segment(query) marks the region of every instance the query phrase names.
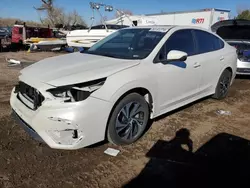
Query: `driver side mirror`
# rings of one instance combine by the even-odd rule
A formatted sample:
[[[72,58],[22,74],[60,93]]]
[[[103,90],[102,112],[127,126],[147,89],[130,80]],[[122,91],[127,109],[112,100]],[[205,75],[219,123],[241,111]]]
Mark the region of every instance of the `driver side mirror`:
[[[189,55],[185,52],[176,50],[172,50],[167,54],[167,58],[166,60],[167,62],[172,61],[186,61],[188,56]]]
[[[154,63],[164,63],[178,61],[186,61],[186,60],[188,56],[188,54],[182,51],[174,50],[172,50],[167,54],[167,58],[165,54],[164,56],[164,52],[163,50],[160,54],[159,52],[158,59],[157,57],[154,61]]]

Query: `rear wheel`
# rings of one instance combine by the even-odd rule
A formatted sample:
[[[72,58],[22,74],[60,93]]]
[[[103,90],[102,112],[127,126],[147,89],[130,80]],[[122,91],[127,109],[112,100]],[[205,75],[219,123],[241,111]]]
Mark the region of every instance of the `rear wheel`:
[[[232,77],[232,72],[227,69],[225,69],[220,77],[218,82],[217,85],[215,93],[212,97],[219,100],[225,98],[228,93],[228,89],[229,90]]]
[[[145,101],[144,97],[136,93],[131,93],[125,97],[117,104],[112,113],[108,124],[107,136],[109,141],[114,144],[119,145],[131,144],[132,143],[138,140],[142,134],[143,134],[148,123],[149,115],[149,106],[147,102]]]

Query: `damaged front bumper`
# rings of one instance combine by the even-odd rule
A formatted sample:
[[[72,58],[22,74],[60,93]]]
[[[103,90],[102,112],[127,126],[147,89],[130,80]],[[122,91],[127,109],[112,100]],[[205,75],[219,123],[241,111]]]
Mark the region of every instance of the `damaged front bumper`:
[[[13,88],[10,101],[13,111],[13,115],[18,122],[34,139],[47,144],[52,148],[59,149],[65,149],[69,150],[82,148],[96,143],[104,140],[105,136],[106,126],[111,109],[111,105],[109,102],[94,98],[90,97],[84,101],[72,103],[53,103],[53,101],[44,101],[43,105],[38,108],[37,110],[33,110],[29,108],[19,100]]]
[[[21,126],[32,138],[40,142],[43,142],[44,144],[44,140],[38,135],[34,129],[29,126],[26,122],[25,123],[13,109],[11,115],[15,122]]]

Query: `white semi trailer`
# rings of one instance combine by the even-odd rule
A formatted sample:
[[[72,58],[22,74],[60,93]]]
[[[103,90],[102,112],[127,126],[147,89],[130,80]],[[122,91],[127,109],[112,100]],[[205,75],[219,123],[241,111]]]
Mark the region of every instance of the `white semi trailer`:
[[[144,25],[179,25],[196,26],[208,29],[215,23],[219,21],[228,20],[230,17],[230,10],[222,9],[218,9],[213,8],[209,9],[205,9],[190,11],[171,12],[167,13],[150,14],[126,17],[125,16],[115,19],[107,21],[105,22],[109,24],[124,25],[131,25],[131,20],[134,25],[139,25],[137,26]]]

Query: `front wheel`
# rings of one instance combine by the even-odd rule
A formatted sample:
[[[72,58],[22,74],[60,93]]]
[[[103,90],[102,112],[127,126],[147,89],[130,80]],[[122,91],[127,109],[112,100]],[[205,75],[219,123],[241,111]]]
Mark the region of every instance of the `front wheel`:
[[[228,89],[229,90],[232,77],[232,73],[227,69],[225,69],[221,75],[217,84],[216,90],[214,96],[213,94],[213,98],[220,100],[221,99],[225,98],[228,93]]]
[[[119,145],[123,145],[130,144],[138,140],[140,137],[144,132],[148,123],[149,115],[149,106],[147,102],[145,101],[144,97],[136,93],[131,93],[122,99],[115,107],[111,115],[108,125],[107,136],[109,141],[114,144]]]

